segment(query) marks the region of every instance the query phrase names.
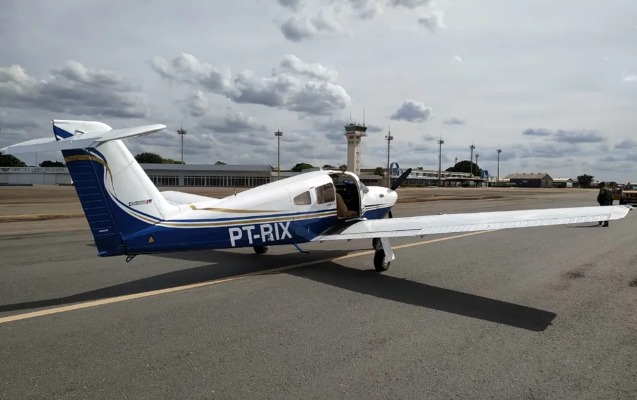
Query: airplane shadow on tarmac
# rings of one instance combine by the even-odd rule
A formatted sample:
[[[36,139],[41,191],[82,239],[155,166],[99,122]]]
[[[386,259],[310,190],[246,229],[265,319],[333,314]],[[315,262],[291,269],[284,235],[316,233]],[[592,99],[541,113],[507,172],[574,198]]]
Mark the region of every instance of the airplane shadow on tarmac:
[[[596,228],[601,226],[597,223],[593,224],[595,225],[571,225],[565,226],[568,228]]]
[[[331,261],[329,259],[345,255],[348,251],[314,251],[308,254],[261,255],[236,253],[213,250],[165,254],[156,256],[192,261],[218,261],[212,264],[169,272],[124,283],[63,297],[12,304],[0,305],[0,312],[9,312],[72,304],[175,287],[250,274],[257,275],[271,273],[283,273],[351,291],[384,299],[488,321],[532,331],[545,331],[557,314],[548,311],[412,281],[384,274],[379,274],[372,270],[363,270],[347,267]],[[315,261],[312,267],[302,266],[278,272],[277,267]]]

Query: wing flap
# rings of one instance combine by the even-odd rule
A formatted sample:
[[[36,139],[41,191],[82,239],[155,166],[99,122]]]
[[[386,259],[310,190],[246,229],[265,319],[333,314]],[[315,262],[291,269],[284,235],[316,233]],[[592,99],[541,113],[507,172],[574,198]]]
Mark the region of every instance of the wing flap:
[[[598,207],[587,207],[510,211],[457,214],[452,214],[360,221],[324,235],[317,236],[313,241],[360,239],[383,237],[402,237],[489,230],[511,229],[516,228],[571,224],[593,222],[619,219],[626,216],[631,207],[617,206]]]

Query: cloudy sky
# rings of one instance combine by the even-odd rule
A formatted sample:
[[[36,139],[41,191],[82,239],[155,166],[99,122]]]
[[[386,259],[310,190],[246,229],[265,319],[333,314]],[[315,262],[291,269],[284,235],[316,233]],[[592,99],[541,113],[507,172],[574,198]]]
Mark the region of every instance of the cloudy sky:
[[[443,168],[453,165],[454,160],[469,160],[469,145],[475,144],[480,167],[496,174],[497,147],[501,148],[500,173],[547,172],[555,177],[589,174],[603,180],[637,181],[637,0],[584,1],[580,0],[238,0],[230,1],[108,0],[0,0],[0,147],[24,140],[51,135],[50,119],[98,119],[116,128],[162,122],[169,128],[163,133],[127,141],[132,153],[150,151],[179,160],[180,145],[176,130],[181,126],[188,131],[185,141],[186,163],[276,164],[276,129],[282,130],[281,157],[284,168],[302,162],[339,165],[347,160],[343,125],[350,121],[363,122],[370,128],[362,146],[362,166],[371,168],[386,164],[386,131],[393,134],[391,158],[402,167],[438,168],[438,139],[443,137]],[[60,155],[40,153],[36,159],[60,159]],[[35,164],[36,155],[23,157],[24,162]]]

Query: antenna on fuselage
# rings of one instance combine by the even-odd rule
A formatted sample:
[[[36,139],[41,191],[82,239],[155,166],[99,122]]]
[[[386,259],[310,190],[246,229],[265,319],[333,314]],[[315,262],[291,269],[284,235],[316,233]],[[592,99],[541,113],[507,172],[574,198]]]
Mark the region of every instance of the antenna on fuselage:
[[[324,170],[323,169],[321,165],[315,155],[313,151],[313,157],[315,161],[315,162],[318,166],[320,171]]]

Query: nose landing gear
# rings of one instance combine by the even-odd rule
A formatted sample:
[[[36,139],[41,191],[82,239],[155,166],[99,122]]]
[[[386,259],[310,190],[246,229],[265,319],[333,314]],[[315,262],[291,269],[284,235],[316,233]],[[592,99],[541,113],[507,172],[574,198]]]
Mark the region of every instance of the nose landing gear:
[[[374,238],[372,241],[373,248],[375,249],[374,261],[374,267],[377,272],[383,272],[389,269],[391,262],[395,257],[393,252],[388,238]]]

